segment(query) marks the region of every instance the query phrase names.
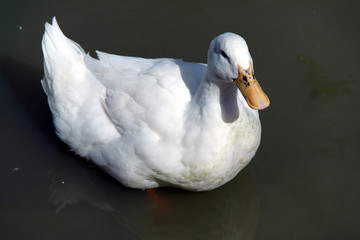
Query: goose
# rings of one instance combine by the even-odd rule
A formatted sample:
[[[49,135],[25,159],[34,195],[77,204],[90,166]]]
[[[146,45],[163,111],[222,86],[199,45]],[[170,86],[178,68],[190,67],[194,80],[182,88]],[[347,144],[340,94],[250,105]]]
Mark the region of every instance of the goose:
[[[176,187],[192,191],[206,191],[214,189],[233,179],[249,162],[255,154],[260,143],[261,127],[258,111],[266,108],[271,102],[260,86],[254,75],[253,61],[244,38],[236,34],[228,32],[215,37],[211,42],[208,52],[207,64],[187,62],[180,59],[162,58],[149,59],[138,57],[120,56],[96,51],[98,59],[92,57],[82,49],[80,45],[64,36],[54,16],[52,24],[46,23],[42,43],[44,62],[44,75],[41,83],[50,107],[57,136],[70,147],[72,151],[94,163],[126,187],[142,189],[149,189],[164,186]]]

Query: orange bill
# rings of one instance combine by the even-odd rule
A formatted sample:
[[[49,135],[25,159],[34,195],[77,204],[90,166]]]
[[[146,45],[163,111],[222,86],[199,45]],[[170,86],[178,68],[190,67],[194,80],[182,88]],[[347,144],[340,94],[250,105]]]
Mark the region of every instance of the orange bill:
[[[244,69],[239,66],[241,65],[238,65],[238,69],[239,73],[238,78],[234,80],[247,102],[249,106],[253,109],[260,110],[264,109],[269,106],[270,102],[269,98],[267,96],[262,89],[255,77],[252,66],[250,61],[250,65],[248,69]]]

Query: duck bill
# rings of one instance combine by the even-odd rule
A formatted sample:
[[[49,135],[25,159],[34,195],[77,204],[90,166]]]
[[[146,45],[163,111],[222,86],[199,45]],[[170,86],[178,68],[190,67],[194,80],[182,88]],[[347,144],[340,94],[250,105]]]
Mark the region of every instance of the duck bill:
[[[260,110],[264,109],[269,106],[270,102],[270,101],[268,97],[264,92],[255,77],[252,66],[250,61],[250,65],[248,69],[242,69],[239,64],[238,67],[239,74],[237,79],[234,79],[240,91],[246,100],[249,107],[256,110]]]

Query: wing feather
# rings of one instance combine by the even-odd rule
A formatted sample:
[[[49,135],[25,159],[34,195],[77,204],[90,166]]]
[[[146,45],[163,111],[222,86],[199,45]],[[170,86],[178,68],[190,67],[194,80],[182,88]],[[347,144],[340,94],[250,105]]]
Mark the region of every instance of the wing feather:
[[[180,133],[185,110],[205,73],[206,66],[204,64],[190,63],[186,63],[181,60],[164,58],[154,59],[149,59],[114,55],[101,52],[97,52],[99,60],[89,59],[87,65],[97,77],[102,82],[106,89],[106,95],[103,104],[108,116],[115,125],[121,135],[127,134],[131,134],[147,136],[152,136],[156,139],[167,138]],[[97,61],[96,65],[93,61]]]

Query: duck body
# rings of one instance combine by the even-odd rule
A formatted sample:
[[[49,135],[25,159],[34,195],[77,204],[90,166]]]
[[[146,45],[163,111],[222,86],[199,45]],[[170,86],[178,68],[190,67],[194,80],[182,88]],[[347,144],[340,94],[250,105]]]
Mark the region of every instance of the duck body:
[[[77,153],[81,156],[91,160],[127,187],[146,189],[162,186],[173,186],[194,191],[211,190],[224,184],[233,178],[254,156],[260,142],[261,126],[257,110],[252,109],[233,81],[239,74],[236,70],[227,72],[232,76],[223,81],[220,71],[215,71],[206,64],[184,62],[180,60],[163,58],[159,59],[148,59],[113,55],[97,51],[98,60],[85,53],[79,45],[64,36],[54,17],[52,25],[46,24],[42,45],[44,56],[44,77],[42,82],[52,113],[57,135]],[[249,54],[238,65],[246,69],[253,63]]]

